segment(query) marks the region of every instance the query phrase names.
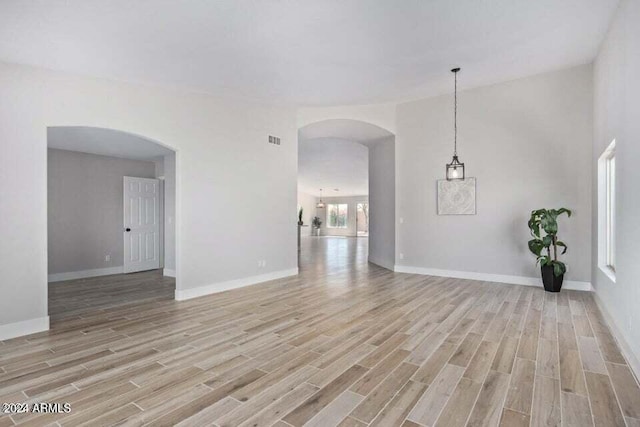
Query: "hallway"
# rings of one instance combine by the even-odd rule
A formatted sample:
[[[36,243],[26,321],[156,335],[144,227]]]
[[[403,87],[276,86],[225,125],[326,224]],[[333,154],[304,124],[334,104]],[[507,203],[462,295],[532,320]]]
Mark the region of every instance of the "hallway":
[[[63,426],[88,424],[97,425],[193,425],[213,423],[217,426],[318,425],[326,426],[541,425],[625,425],[636,425],[640,419],[640,391],[590,294],[570,291],[550,295],[539,288],[394,273],[366,262],[367,238],[306,238],[301,249],[300,275],[182,302],[163,299],[84,313],[81,317],[54,320],[50,331],[0,343],[0,402],[70,402],[71,414],[0,414],[0,426],[49,424],[56,421]]]
[[[368,238],[342,237],[333,237],[329,236],[321,237],[316,237],[310,236],[301,239],[301,243],[299,263],[300,273],[314,271],[317,273],[321,271],[325,274],[330,270],[332,275],[345,270],[352,270],[359,273],[365,272],[378,267],[367,263],[368,251]]]

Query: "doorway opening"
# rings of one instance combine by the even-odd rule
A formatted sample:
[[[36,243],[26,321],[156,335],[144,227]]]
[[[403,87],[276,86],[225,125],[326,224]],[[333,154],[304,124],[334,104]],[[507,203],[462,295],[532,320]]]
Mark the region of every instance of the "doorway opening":
[[[356,225],[357,237],[369,237],[369,204],[370,203],[366,202],[356,204]]]
[[[174,299],[176,276],[176,231],[175,227],[176,207],[176,151],[154,141],[123,131],[91,127],[62,126],[47,128],[48,248],[49,315],[52,321],[86,316],[107,308],[128,306],[145,302]]]
[[[350,246],[355,252],[355,257],[392,270],[395,263],[395,137],[391,132],[372,124],[356,120],[342,119],[330,119],[308,124],[298,130],[298,194],[299,234],[298,245],[301,262],[298,267],[303,268],[305,264],[313,265],[312,254],[323,254],[321,259],[332,260],[333,265],[349,256],[350,251],[343,249]],[[345,243],[344,239],[353,240],[353,244]],[[331,240],[324,243],[317,243],[323,240]]]

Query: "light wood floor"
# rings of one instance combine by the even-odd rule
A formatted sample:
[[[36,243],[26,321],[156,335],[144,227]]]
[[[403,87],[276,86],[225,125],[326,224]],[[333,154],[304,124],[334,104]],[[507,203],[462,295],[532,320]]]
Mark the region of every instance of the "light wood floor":
[[[118,307],[132,306],[137,304],[174,299],[175,291],[175,278],[162,276],[161,269],[152,271],[129,274],[123,274],[99,277],[50,283],[48,289],[49,314],[52,321],[74,317],[79,318],[85,315],[96,315],[98,312]]]
[[[366,263],[366,239],[304,239],[299,276],[183,302],[160,300],[83,312],[53,321],[51,331],[0,343],[0,402],[70,402],[71,414],[0,415],[0,427],[14,425],[125,425],[240,426],[364,426],[561,425],[572,426],[607,425],[640,426],[640,390],[590,294],[575,292],[548,294],[537,288],[393,273]],[[88,293],[78,302],[67,302],[74,309],[91,298]],[[93,287],[102,296],[105,288]]]

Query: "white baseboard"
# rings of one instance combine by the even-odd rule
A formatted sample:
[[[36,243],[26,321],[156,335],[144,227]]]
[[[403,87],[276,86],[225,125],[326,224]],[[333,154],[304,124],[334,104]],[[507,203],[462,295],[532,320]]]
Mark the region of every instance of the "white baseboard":
[[[166,276],[175,278],[176,276],[176,271],[172,269],[163,268],[163,276]]]
[[[635,355],[620,328],[619,329],[597,292],[594,292],[594,295],[596,303],[607,323],[611,332],[618,344],[624,357],[637,379],[640,379],[640,359]]]
[[[396,265],[394,267],[395,272],[434,276],[466,279],[473,280],[522,285],[529,286],[542,286],[541,278],[537,278],[521,276],[504,275],[474,272],[446,270],[427,268]],[[572,281],[564,280],[562,289],[586,291],[591,291],[593,290],[590,282]]]
[[[95,269],[79,271],[69,272],[50,274],[48,277],[48,282],[55,282],[101,276],[117,274],[121,274],[124,273],[124,266],[118,266],[116,267],[112,267]]]
[[[369,256],[368,258],[368,262],[372,263],[379,266],[389,270],[394,271],[395,266],[394,266],[393,262],[386,262],[374,257]]]
[[[49,330],[49,315],[44,317],[38,318],[2,325],[0,325],[0,341],[44,331]]]
[[[298,274],[298,268],[294,268],[295,269],[282,270],[255,276],[217,283],[190,289],[180,290],[176,289],[175,294],[175,300],[182,301],[207,295],[256,284],[286,277],[293,276]]]

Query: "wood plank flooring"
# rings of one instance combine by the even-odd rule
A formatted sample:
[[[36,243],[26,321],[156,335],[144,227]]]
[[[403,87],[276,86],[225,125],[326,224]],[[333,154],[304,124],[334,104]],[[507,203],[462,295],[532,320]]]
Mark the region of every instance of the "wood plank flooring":
[[[81,425],[226,426],[554,426],[640,426],[640,388],[619,350],[590,294],[570,291],[550,295],[539,288],[395,273],[367,263],[367,239],[304,238],[298,276],[182,302],[171,300],[173,283],[154,273],[76,281],[51,285],[52,330],[0,343],[0,402],[71,403],[69,414],[0,414],[0,426]]]
[[[118,307],[133,306],[139,304],[165,300],[173,300],[175,293],[175,278],[162,276],[161,269],[147,272],[114,275],[50,283],[48,290],[49,314],[52,321],[74,317],[78,318],[84,315],[94,315],[99,311]]]

